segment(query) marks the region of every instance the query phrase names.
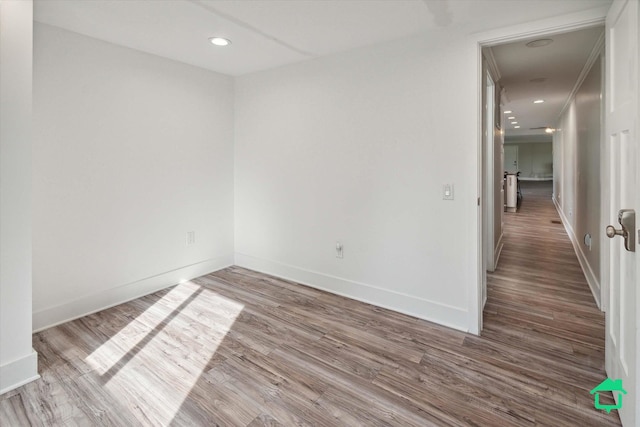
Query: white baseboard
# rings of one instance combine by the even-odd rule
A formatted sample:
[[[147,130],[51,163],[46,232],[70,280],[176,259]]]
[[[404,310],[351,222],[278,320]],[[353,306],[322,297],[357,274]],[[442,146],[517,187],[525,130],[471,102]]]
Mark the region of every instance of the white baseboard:
[[[555,197],[552,199],[566,231],[569,237],[579,262],[598,308],[602,310],[601,299],[601,289],[599,281],[588,261],[576,236],[574,231],[570,225],[570,223],[558,203]]]
[[[0,366],[0,395],[40,378],[37,368],[37,353],[32,350],[32,352],[19,359]]]
[[[553,177],[526,177],[520,176],[519,179],[521,181],[552,181],[553,179]]]
[[[163,273],[134,282],[93,293],[62,304],[34,311],[33,316],[33,327],[36,332],[109,308],[177,284],[182,280],[189,280],[234,265],[233,254],[206,260]]]
[[[296,282],[304,285],[377,306],[443,325],[448,327],[466,332],[469,330],[467,310],[418,297],[330,275],[240,253],[235,253],[235,265]]]

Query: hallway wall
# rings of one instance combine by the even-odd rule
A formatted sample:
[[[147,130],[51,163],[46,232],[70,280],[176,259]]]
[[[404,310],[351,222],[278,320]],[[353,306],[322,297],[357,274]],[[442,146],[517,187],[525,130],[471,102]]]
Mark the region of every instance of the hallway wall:
[[[567,227],[582,266],[595,298],[600,305],[600,241],[602,237],[600,220],[601,214],[600,189],[600,166],[602,134],[601,116],[602,106],[602,77],[603,53],[601,53],[593,64],[581,86],[556,125],[557,131],[553,137],[554,153],[554,200]],[[587,233],[591,238],[591,244],[584,243]]]

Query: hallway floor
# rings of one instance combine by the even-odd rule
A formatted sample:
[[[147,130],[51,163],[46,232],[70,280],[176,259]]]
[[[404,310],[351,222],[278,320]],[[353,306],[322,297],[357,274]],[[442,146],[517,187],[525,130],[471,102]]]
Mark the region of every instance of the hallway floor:
[[[565,418],[567,408],[571,407],[588,415],[596,414],[589,391],[605,378],[604,364],[605,316],[597,307],[571,244],[552,201],[552,181],[522,181],[523,200],[518,213],[505,213],[504,245],[496,272],[488,274],[488,297],[484,312],[483,338],[501,345],[499,350],[505,360],[521,364],[523,375],[534,383],[540,381],[549,386],[549,399],[545,402],[539,402],[540,408],[558,415],[558,425],[600,425],[596,418],[584,423]],[[619,423],[616,411],[605,418],[612,424]],[[614,403],[611,397],[608,403]]]

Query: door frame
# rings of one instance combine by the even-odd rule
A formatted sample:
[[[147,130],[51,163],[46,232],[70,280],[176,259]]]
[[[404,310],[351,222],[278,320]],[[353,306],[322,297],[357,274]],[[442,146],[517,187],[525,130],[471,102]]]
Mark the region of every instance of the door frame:
[[[483,206],[488,202],[480,199],[484,196],[485,181],[491,179],[487,173],[483,159],[484,152],[483,148],[483,103],[483,91],[484,83],[483,79],[482,48],[507,43],[520,41],[533,37],[544,37],[597,26],[604,26],[609,6],[604,6],[584,11],[521,24],[471,35],[476,44],[476,78],[477,143],[477,163],[478,167],[477,176],[478,211],[477,216],[477,235],[476,284],[472,287],[469,300],[469,332],[481,335],[484,303],[483,298],[484,277],[486,270],[483,262],[486,258],[486,248],[483,237],[485,231]],[[494,183],[489,181],[488,186]],[[605,291],[604,286],[601,291]]]
[[[482,204],[483,210],[483,244],[485,251],[483,258],[482,293],[483,307],[486,302],[487,288],[487,271],[493,271],[495,264],[494,237],[494,222],[495,212],[493,176],[494,172],[494,149],[495,145],[494,141],[495,123],[495,103],[496,99],[495,92],[496,83],[491,75],[490,71],[486,68],[484,99],[485,122],[483,155],[484,159],[483,163],[485,182],[483,188]]]

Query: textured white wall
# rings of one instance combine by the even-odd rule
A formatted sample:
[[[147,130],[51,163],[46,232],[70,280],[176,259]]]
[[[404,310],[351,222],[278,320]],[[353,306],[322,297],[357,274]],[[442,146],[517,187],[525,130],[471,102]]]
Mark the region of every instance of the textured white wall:
[[[423,38],[412,38],[241,77],[236,80],[236,205],[236,263],[289,278],[465,330],[469,329],[469,293],[477,282],[477,183],[478,173],[477,106],[478,52],[474,42],[451,40],[445,45]],[[455,183],[455,201],[442,200],[442,188],[444,183]],[[344,244],[344,259],[335,258],[336,240]]]
[[[233,80],[229,77],[93,39],[43,24],[36,24],[34,44],[34,236],[33,259],[34,283],[34,327],[38,329],[214,270],[233,263]],[[196,243],[187,247],[185,234],[195,230]]]
[[[31,337],[32,321],[32,283],[31,238],[32,234],[31,211],[32,79],[32,26],[33,6],[31,0],[21,1],[0,1],[0,393],[9,390],[37,377],[37,355],[32,349]]]

